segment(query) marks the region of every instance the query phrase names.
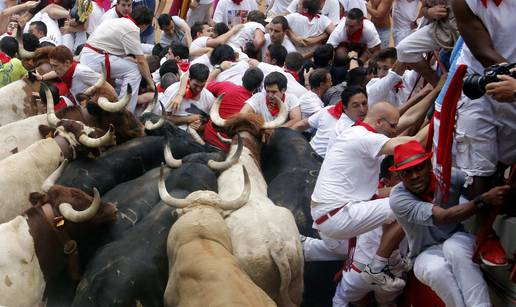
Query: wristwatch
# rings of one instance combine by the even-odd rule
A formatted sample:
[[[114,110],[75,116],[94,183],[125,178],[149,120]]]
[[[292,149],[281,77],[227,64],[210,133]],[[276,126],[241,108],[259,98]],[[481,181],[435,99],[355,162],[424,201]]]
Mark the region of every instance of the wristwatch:
[[[221,71],[222,73],[223,69],[220,64],[216,64],[218,65],[214,65],[214,69],[217,69]]]
[[[487,202],[485,201],[483,196],[482,195],[478,195],[473,201],[473,203],[478,210],[480,210],[491,207],[491,205]]]

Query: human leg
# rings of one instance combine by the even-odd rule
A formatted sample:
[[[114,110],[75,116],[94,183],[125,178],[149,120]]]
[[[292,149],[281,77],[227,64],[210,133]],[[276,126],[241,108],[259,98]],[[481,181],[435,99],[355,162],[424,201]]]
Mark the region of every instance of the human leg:
[[[132,94],[131,99],[128,105],[127,104],[127,109],[133,112],[135,111],[138,97],[139,88],[142,77],[137,64],[131,61],[118,57],[114,56],[110,56],[111,74],[111,78],[118,79],[122,82],[120,91],[119,98],[121,98],[126,95],[127,86],[130,85],[132,90]]]
[[[345,307],[349,305],[349,303],[357,301],[363,298],[366,294],[374,289],[374,287],[367,283],[360,277],[360,273],[354,270],[355,269],[351,269],[347,272],[343,272],[342,278],[337,286],[335,294],[333,298],[333,307]]]
[[[418,280],[427,285],[440,297],[447,306],[464,307],[466,306],[459,287],[452,272],[451,266],[447,263],[442,250],[442,245],[434,245],[421,252],[416,258],[414,262],[414,274]]]
[[[335,240],[326,236],[321,233],[320,235],[321,239],[307,237],[303,243],[304,257],[305,261],[324,261],[343,260],[347,258],[348,252],[348,240]]]

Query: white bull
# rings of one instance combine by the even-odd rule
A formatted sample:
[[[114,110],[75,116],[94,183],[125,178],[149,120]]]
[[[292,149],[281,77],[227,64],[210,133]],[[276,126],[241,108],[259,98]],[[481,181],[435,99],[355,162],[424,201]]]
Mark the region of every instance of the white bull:
[[[250,192],[250,182],[248,174],[244,168],[244,188],[240,196],[231,202],[223,200],[213,191],[199,191],[191,193],[184,199],[177,199],[167,193],[165,185],[162,166],[159,187],[160,197],[166,204],[176,208],[181,216],[174,224],[170,230],[167,242],[167,251],[169,262],[169,278],[164,296],[165,306],[230,306],[271,307],[276,305],[266,293],[251,281],[249,277],[242,269],[237,259],[232,253],[232,246],[229,230],[223,218],[228,212],[237,210],[247,202]]]
[[[248,171],[251,179],[251,191],[249,200],[245,206],[231,214],[225,221],[230,229],[233,246],[234,254],[239,260],[243,268],[255,283],[261,288],[280,306],[300,306],[302,299],[304,258],[298,230],[293,216],[289,210],[275,205],[267,196],[267,185],[259,167],[254,159],[259,159],[260,150],[259,141],[248,135],[241,135],[248,139],[238,162],[220,174],[218,180],[219,194],[222,199],[233,199],[242,188],[243,179],[241,169],[244,165]],[[280,114],[274,121],[264,124],[263,127],[271,128],[280,125],[286,118],[286,108],[283,104],[280,108]],[[214,123],[224,127],[225,121],[217,114],[221,99],[217,99],[210,114]],[[225,163],[210,161],[210,167],[215,168]],[[232,144],[229,156],[237,150],[237,146]]]
[[[43,114],[37,115],[5,125],[0,127],[0,160],[25,149],[42,138],[38,129],[38,125],[47,125],[47,119],[46,115]]]
[[[44,105],[40,103],[36,103],[36,100],[32,99],[32,92],[39,92],[41,83],[38,81],[30,82],[27,78],[23,78],[0,88],[0,126],[26,118],[34,115],[46,113],[46,109]]]

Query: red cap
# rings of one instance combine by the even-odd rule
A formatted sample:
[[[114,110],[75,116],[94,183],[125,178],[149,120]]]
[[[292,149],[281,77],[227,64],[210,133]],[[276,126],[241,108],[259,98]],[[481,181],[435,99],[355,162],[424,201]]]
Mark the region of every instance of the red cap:
[[[394,165],[389,168],[390,171],[398,171],[406,169],[412,167],[421,163],[431,158],[433,152],[427,153],[422,147],[419,142],[413,140],[404,144],[400,144],[394,148]]]

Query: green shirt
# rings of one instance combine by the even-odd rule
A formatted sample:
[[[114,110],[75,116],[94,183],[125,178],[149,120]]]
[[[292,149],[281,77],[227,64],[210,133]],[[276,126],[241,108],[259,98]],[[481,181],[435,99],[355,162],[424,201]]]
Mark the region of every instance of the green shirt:
[[[0,88],[10,83],[18,80],[22,78],[27,75],[27,71],[20,60],[16,58],[12,58],[8,63],[4,64],[0,64]]]

